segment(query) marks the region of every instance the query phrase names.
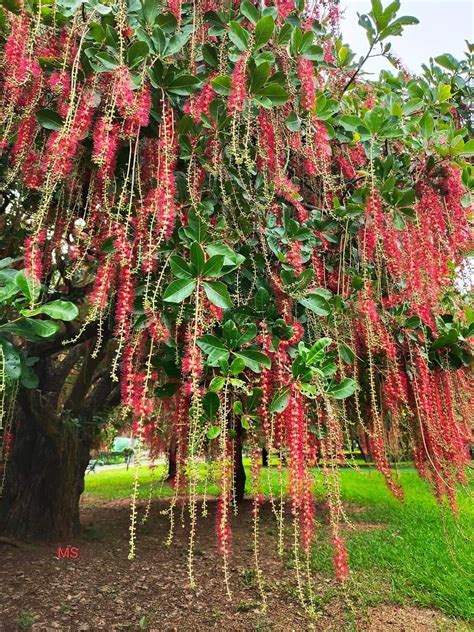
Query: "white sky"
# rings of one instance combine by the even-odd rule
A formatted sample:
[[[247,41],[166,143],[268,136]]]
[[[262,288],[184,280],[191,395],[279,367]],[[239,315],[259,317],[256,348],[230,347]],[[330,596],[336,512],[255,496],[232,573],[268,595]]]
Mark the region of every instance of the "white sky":
[[[392,52],[398,56],[412,72],[420,72],[421,64],[426,62],[431,58],[447,52],[462,60],[466,47],[465,40],[474,41],[474,0],[402,0],[398,16],[409,15],[417,17],[421,23],[413,26],[407,26],[402,36],[387,39],[392,42]],[[344,42],[348,43],[357,56],[365,54],[368,49],[365,31],[358,23],[357,13],[368,13],[371,8],[370,0],[341,0],[341,6],[345,11],[341,26]],[[367,62],[366,71],[378,74],[382,68],[395,70],[384,58],[376,58]],[[387,6],[390,0],[382,0],[383,7]]]

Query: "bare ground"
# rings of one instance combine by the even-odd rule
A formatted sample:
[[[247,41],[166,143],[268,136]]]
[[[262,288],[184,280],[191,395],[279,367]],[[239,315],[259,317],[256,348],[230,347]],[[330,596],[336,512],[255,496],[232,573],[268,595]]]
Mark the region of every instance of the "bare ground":
[[[106,630],[198,632],[217,629],[230,632],[249,631],[292,631],[315,630],[330,632],[357,630],[372,632],[432,632],[461,630],[454,622],[438,612],[414,608],[380,607],[354,616],[337,587],[327,578],[315,579],[315,591],[333,595],[332,599],[322,601],[316,618],[307,616],[297,601],[294,574],[276,555],[277,533],[268,505],[262,508],[260,529],[261,565],[267,596],[267,609],[263,609],[256,585],[251,532],[251,507],[248,503],[232,521],[233,553],[229,565],[232,600],[227,597],[222,570],[222,558],[217,549],[215,533],[215,504],[209,503],[209,516],[198,520],[194,561],[197,586],[193,591],[188,585],[187,571],[188,529],[182,526],[181,510],[176,511],[175,537],[172,546],[163,545],[169,530],[169,518],[162,513],[169,504],[157,501],[152,505],[148,522],[139,528],[136,560],[128,561],[128,530],[130,510],[128,501],[95,504],[88,501],[83,504],[82,520],[84,528],[82,537],[73,542],[61,542],[51,546],[25,545],[16,548],[0,543],[0,632],[20,630],[78,632]],[[78,546],[78,559],[59,559],[57,552],[58,546]],[[140,518],[145,509],[145,503],[139,503]]]

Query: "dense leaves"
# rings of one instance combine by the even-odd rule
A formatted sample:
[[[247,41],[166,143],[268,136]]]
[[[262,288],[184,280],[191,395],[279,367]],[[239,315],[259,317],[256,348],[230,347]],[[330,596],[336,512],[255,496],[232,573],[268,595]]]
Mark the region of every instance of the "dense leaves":
[[[318,463],[326,475],[337,576],[347,578],[347,557],[340,529],[342,511],[338,496],[337,469],[344,461],[344,448],[355,439],[375,462],[396,497],[403,495],[390,470],[390,458],[408,453],[441,498],[446,496],[455,509],[454,482],[463,479],[469,414],[472,313],[466,306],[466,293],[456,290],[455,273],[470,251],[468,193],[473,183],[471,124],[467,111],[469,63],[444,54],[425,67],[424,77],[411,77],[392,53],[390,39],[418,20],[398,15],[399,3],[372,2],[372,10],[358,20],[367,35],[368,53],[359,62],[338,33],[338,2],[314,2],[298,8],[290,1],[266,7],[250,2],[194,5],[150,0],[106,4],[68,1],[54,4],[4,5],[1,133],[4,196],[2,244],[8,257],[0,271],[2,392],[13,398],[17,387],[38,388],[31,351],[38,339],[60,335],[65,346],[95,323],[98,347],[112,340],[110,359],[112,381],[120,380],[122,420],[150,447],[152,459],[174,450],[177,493],[188,490],[191,521],[189,571],[192,582],[198,465],[211,454],[218,462],[219,500],[217,534],[226,574],[230,545],[230,514],[238,455],[244,441],[252,457],[256,521],[261,497],[257,476],[259,447],[288,462],[292,514],[303,554],[309,555],[315,525],[311,465]],[[364,80],[363,62],[375,53],[386,56],[399,71],[371,82]],[[132,509],[131,556],[135,549],[136,511]]]

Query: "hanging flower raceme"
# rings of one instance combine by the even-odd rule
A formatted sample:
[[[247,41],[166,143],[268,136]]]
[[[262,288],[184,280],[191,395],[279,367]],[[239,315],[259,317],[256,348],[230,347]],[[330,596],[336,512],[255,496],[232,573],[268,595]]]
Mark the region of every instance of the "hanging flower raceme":
[[[312,111],[315,105],[316,99],[315,90],[316,92],[316,85],[313,65],[311,60],[304,58],[306,57],[299,56],[297,62],[297,74],[301,84],[301,93],[300,91],[301,104],[304,110]]]
[[[243,111],[247,97],[246,74],[246,69],[248,58],[248,53],[243,53],[236,62],[231,78],[231,90],[228,99],[228,110],[230,114],[237,114]]]

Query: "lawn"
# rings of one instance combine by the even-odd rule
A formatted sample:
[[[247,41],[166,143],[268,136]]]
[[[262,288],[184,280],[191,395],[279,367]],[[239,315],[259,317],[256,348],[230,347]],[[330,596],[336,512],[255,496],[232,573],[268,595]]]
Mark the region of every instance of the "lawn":
[[[341,469],[342,498],[354,528],[348,526],[345,530],[350,559],[351,577],[346,587],[347,596],[356,609],[383,603],[409,604],[436,608],[449,615],[467,620],[474,620],[474,594],[473,590],[474,562],[472,539],[474,532],[474,510],[469,489],[459,489],[459,517],[455,520],[445,508],[440,508],[426,485],[411,468],[403,468],[398,475],[406,493],[406,500],[402,505],[389,494],[379,473],[370,468],[361,470]],[[130,494],[134,471],[121,468],[90,474],[86,477],[86,496],[104,500],[127,498]],[[331,554],[325,520],[321,517],[312,559],[313,570],[322,575],[332,575]],[[140,471],[139,498],[148,499],[151,490],[154,497],[166,497],[173,493],[170,487],[159,480],[164,474],[164,466],[159,466],[153,475],[146,467]],[[264,490],[268,495],[270,488],[275,495],[278,489],[278,471],[272,467],[263,472]],[[213,473],[202,467],[202,478],[207,474],[210,482],[206,488],[210,495],[219,490],[212,482]],[[331,587],[317,596],[317,601],[324,602],[331,599]],[[322,492],[322,476],[315,470],[315,486],[318,494]],[[199,493],[205,491],[202,483]]]

